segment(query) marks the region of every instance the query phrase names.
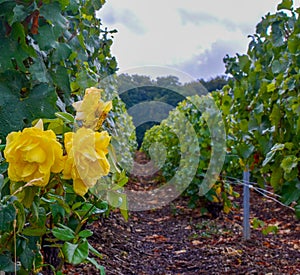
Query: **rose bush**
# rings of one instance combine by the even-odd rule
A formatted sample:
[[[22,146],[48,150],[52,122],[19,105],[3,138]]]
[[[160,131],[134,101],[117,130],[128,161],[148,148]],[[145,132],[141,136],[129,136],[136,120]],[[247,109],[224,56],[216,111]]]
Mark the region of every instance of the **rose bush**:
[[[109,157],[109,150],[111,138],[107,131],[102,129],[102,124],[112,106],[112,101],[105,102],[101,100],[101,90],[93,87],[86,90],[82,100],[74,103],[74,108],[78,112],[74,115],[64,112],[56,113],[57,119],[40,119],[32,123],[36,126],[23,129],[22,131],[9,133],[5,145],[1,145],[0,150],[4,150],[4,159],[0,156],[0,269],[9,272],[20,271],[19,274],[36,274],[46,266],[59,275],[65,261],[74,265],[84,262],[91,262],[103,273],[103,267],[99,266],[96,260],[90,257],[91,253],[97,256],[102,256],[86,241],[93,233],[85,228],[86,224],[99,218],[100,214],[108,213],[110,207],[106,201],[114,199],[122,204],[122,214],[127,218],[126,205],[126,197],[118,190],[127,182],[125,172],[119,170],[115,157]],[[91,187],[102,186],[99,180],[106,175],[114,188],[112,192],[106,188],[107,193],[106,197],[97,194]]]

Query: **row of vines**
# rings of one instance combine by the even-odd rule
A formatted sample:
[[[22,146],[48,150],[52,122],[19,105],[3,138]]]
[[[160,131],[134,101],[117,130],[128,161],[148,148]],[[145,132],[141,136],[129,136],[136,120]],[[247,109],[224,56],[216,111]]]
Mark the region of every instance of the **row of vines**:
[[[226,155],[222,171],[214,186],[205,196],[208,201],[222,202],[225,212],[229,212],[232,205],[230,198],[239,195],[232,190],[228,178],[242,178],[243,171],[251,170],[252,181],[258,183],[260,187],[271,186],[276,193],[280,194],[283,202],[288,205],[292,204],[299,219],[300,216],[300,151],[299,147],[300,137],[300,99],[299,95],[300,61],[300,8],[294,9],[292,1],[285,0],[278,5],[276,14],[267,14],[256,27],[256,33],[250,37],[251,41],[248,48],[247,54],[224,58],[227,73],[233,78],[219,91],[213,92],[207,96],[213,98],[222,114],[226,130]],[[183,113],[187,117],[197,133],[200,151],[200,159],[195,159],[199,167],[185,193],[190,197],[190,203],[193,207],[200,198],[199,192],[210,162],[212,153],[211,134],[205,115],[197,107],[198,96],[185,99],[161,124],[147,131],[142,146],[142,150],[149,153],[152,143],[162,143],[166,149],[166,162],[162,166],[163,176],[168,180],[177,174],[179,161],[182,157],[181,148],[190,146],[190,138],[187,132],[182,144],[171,127],[184,131],[186,125],[178,117],[178,113]],[[189,178],[189,162],[185,162],[186,178]],[[208,115],[213,116],[213,112]]]

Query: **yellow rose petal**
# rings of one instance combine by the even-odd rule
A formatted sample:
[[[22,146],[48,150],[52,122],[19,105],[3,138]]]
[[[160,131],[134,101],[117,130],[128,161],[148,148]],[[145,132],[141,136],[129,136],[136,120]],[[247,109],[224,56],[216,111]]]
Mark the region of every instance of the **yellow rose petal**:
[[[36,147],[31,150],[26,152],[24,160],[29,162],[33,162],[42,163],[46,160],[46,155],[43,149],[39,147]]]
[[[27,177],[34,173],[37,169],[37,165],[34,163],[28,163],[23,166],[23,170],[20,175],[23,178]]]
[[[81,196],[83,196],[87,193],[88,189],[88,188],[83,182],[81,179],[77,179],[73,180],[73,186],[75,193],[76,193]]]

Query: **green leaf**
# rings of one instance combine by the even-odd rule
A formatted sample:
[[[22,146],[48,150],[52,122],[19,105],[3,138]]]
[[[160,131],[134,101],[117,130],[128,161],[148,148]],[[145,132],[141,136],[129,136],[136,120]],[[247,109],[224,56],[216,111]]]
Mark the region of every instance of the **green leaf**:
[[[1,196],[2,189],[4,185],[4,177],[1,173],[0,176],[0,194]]]
[[[40,204],[33,201],[31,209],[33,214],[30,220],[30,223],[35,227],[44,227],[46,222],[47,217],[45,208],[43,207],[37,206]],[[36,195],[35,199],[38,198]]]
[[[59,36],[59,35],[56,34],[55,31],[54,27],[51,25],[45,25],[40,27],[39,28],[39,32],[36,38],[37,41],[41,50],[46,51],[57,47],[57,40]]]
[[[92,0],[92,4],[94,8],[95,11],[96,9],[96,11],[100,9],[101,9],[101,7],[105,4],[106,0]]]
[[[122,198],[120,193],[116,191],[108,191],[107,194],[107,200],[110,205],[116,208],[119,208],[122,204]]]
[[[255,229],[259,228],[264,227],[265,223],[261,220],[256,218],[253,218],[252,225],[254,229]]]
[[[239,124],[240,130],[244,133],[248,134],[249,130],[248,125],[248,121],[246,119],[242,119]]]
[[[56,223],[65,216],[65,209],[60,205],[56,203],[57,204],[52,204],[51,202],[48,203],[51,203],[50,206],[51,212],[53,216],[54,222],[55,223]]]
[[[22,192],[20,192],[21,201],[20,199],[20,201],[26,208],[30,208],[34,199],[34,198],[37,193],[38,187],[34,186],[29,186],[25,188],[24,188]],[[17,197],[19,197],[19,194],[17,194]]]
[[[239,63],[241,70],[247,73],[250,67],[251,61],[250,61],[248,56],[246,55],[240,55],[242,56],[238,56],[239,62]]]
[[[120,206],[120,212],[123,217],[126,220],[124,221],[128,221],[128,216],[129,218],[128,211],[128,206],[127,195],[125,194],[120,194],[120,195],[122,199],[122,204]]]
[[[0,0],[0,4],[4,3],[5,2],[9,2],[11,0]]]
[[[272,150],[268,152],[265,159],[262,164],[262,166],[264,166],[270,162],[274,157],[277,151],[283,150],[285,147],[285,145],[283,144],[276,144],[270,149]]]
[[[39,84],[33,87],[33,88],[24,99],[21,92],[24,85],[23,80],[21,75],[12,75],[12,79],[5,78],[5,82],[10,81],[9,83],[3,83],[4,80],[0,78],[0,99],[1,97],[0,106],[0,139],[4,138],[8,133],[22,129],[26,126],[31,126],[31,121],[38,118],[44,118],[42,117],[52,118],[57,109],[56,108],[56,103],[57,97],[53,88],[47,84]]]
[[[70,207],[65,200],[65,198],[61,196],[55,194],[49,193],[48,192],[48,196],[50,199],[54,199],[66,212],[67,213],[69,214],[71,211]]]
[[[91,230],[85,229],[87,230],[83,230],[78,233],[78,236],[82,238],[87,238],[93,235],[93,232]]]
[[[11,231],[12,229],[12,224],[13,222],[16,218],[16,211],[13,205],[9,204],[10,205],[5,205],[1,207],[0,208],[0,232],[4,232]]]
[[[289,39],[288,42],[288,48],[291,53],[296,54],[298,52],[300,41],[299,37],[298,37],[294,39]]]
[[[61,119],[66,123],[74,123],[74,119],[73,115],[70,114],[65,112],[56,112],[55,115],[56,116]]]
[[[272,68],[271,66],[273,74],[278,74],[280,73],[282,68],[281,64],[278,60],[274,60],[273,64],[272,62]]]
[[[97,201],[95,204],[95,205],[97,208],[98,209],[102,212],[100,213],[104,213],[108,211],[109,207],[108,203],[105,201]]]
[[[222,105],[221,107],[224,114],[224,115],[228,115],[230,113],[230,109],[232,104],[232,98],[228,95],[224,95],[222,99]]]
[[[96,256],[100,258],[103,258],[103,255],[98,251],[90,244],[89,245],[89,251],[95,255]]]
[[[67,20],[61,13],[61,8],[59,4],[60,3],[54,2],[47,5],[42,5],[41,9],[40,10],[40,15],[46,19],[49,23],[55,25],[53,26],[58,27],[61,32],[65,29],[67,28]]]
[[[78,208],[82,206],[83,202],[79,202],[81,201],[74,203],[72,206],[72,210],[76,210]]]
[[[73,230],[68,227],[64,226],[62,227],[64,228],[60,228],[56,227],[52,229],[52,234],[58,239],[64,241],[70,241],[74,239],[75,238],[75,234]]]
[[[100,275],[105,275],[105,270],[103,266],[99,265],[97,261],[93,258],[88,257],[87,260],[91,263],[100,271]]]
[[[54,70],[51,75],[54,82],[55,81],[58,88],[60,89],[64,96],[65,100],[69,97],[71,92],[70,83],[70,77],[67,68],[66,68],[62,66],[57,66],[55,70]]]
[[[245,160],[249,158],[254,151],[255,147],[251,144],[241,143],[243,144],[239,144],[237,147],[238,154]]]
[[[7,172],[8,168],[8,163],[4,161],[1,163],[0,161],[0,174]]]
[[[283,31],[281,26],[281,22],[279,21],[275,21],[271,26],[272,29],[271,36],[272,41],[275,48],[283,46],[285,42],[285,39]],[[280,73],[279,68],[280,66],[280,70],[282,68],[280,63],[278,60],[274,60],[275,64],[273,68],[273,63],[272,66],[272,71],[274,69]]]
[[[52,130],[56,135],[60,135],[64,133],[64,124],[62,120],[60,119],[53,119],[50,123],[47,128],[48,130]]]
[[[268,226],[262,229],[262,234],[264,235],[268,235],[270,233],[274,233],[275,235],[278,231],[278,227],[274,225],[268,225]]]
[[[265,159],[262,164],[262,166],[264,166],[268,164],[271,160],[273,160],[274,157],[276,153],[276,151],[272,151],[268,152]]]
[[[57,45],[56,43],[56,49],[53,54],[52,59],[52,61],[56,63],[60,63],[63,59],[64,60],[68,59],[72,51],[69,45],[67,44],[62,43],[58,43]]]
[[[28,70],[31,74],[33,82],[34,81],[36,81],[36,83],[44,83],[42,82],[48,83],[50,79],[49,78],[48,74],[47,69],[42,59],[38,57],[39,58],[34,58],[32,59],[33,63],[32,64]]]
[[[284,157],[284,158],[281,163],[280,166],[285,172],[285,173],[289,173],[291,172],[293,168],[297,167],[298,163],[298,158],[296,156],[292,155],[288,156]]]
[[[300,205],[299,204],[295,206],[295,211],[297,219],[300,219]]]
[[[31,227],[27,227],[22,230],[22,234],[26,235],[27,236],[38,236],[38,237],[42,236],[46,234],[46,227],[37,228]]]
[[[0,270],[6,272],[14,272],[15,270],[15,263],[10,259],[12,258],[6,255],[0,255]],[[17,265],[17,270],[19,270],[19,268]]]
[[[113,174],[112,179],[113,183],[114,183],[111,189],[112,190],[116,191],[117,190],[122,188],[128,181],[128,177],[126,175],[125,169],[124,171],[123,169],[121,173],[117,172]]]
[[[267,92],[274,92],[276,89],[276,84],[275,83],[271,83],[267,85]]]
[[[276,167],[277,165],[276,166],[274,165],[275,166],[273,170],[272,168],[272,172],[270,182],[271,186],[274,188],[275,192],[279,191],[283,182],[283,171],[280,167]]]
[[[287,9],[285,10],[292,10],[293,4],[293,0],[283,0],[279,5],[278,3],[277,10]]]
[[[23,61],[29,57],[29,54],[21,48],[17,41],[14,40],[10,37],[1,37],[0,35],[0,52],[5,52],[5,54],[1,54],[0,57],[0,73],[16,68],[15,67],[12,61],[12,59],[16,61],[18,66],[24,71],[26,70],[24,66]]]
[[[270,120],[272,124],[273,125],[277,127],[278,127],[279,123],[281,119],[281,112],[280,107],[276,104],[274,104],[273,107],[272,111],[270,115]]]
[[[62,248],[62,251],[67,262],[75,265],[79,264],[86,260],[88,256],[89,250],[88,243],[85,239],[82,243],[78,244],[74,244],[67,242],[65,242]]]
[[[293,202],[297,202],[300,198],[300,183],[298,179],[296,179],[296,180],[288,182],[285,183],[282,188],[282,200],[284,204],[289,205]]]
[[[34,258],[35,254],[32,251],[27,245],[20,255],[20,260],[25,269],[28,271],[32,269]]]
[[[14,14],[10,21],[9,22],[10,26],[11,26],[16,22],[20,22],[24,20],[28,15],[27,11],[26,11],[24,6],[22,5],[16,5],[13,10]]]

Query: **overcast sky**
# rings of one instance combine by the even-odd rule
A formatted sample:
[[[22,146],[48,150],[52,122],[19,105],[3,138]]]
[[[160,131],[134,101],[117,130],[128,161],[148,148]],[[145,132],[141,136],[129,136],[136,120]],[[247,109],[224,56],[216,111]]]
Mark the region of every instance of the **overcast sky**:
[[[250,40],[247,36],[254,33],[256,25],[267,12],[275,12],[279,0],[158,0],[108,0],[99,13],[102,23],[110,29],[117,29],[118,33],[114,34],[114,41],[111,52],[116,56],[121,73],[126,72],[134,67],[151,66],[164,66],[185,72],[195,79],[203,78],[207,79],[224,73],[223,57],[228,53],[231,57],[237,53],[245,53]]]

